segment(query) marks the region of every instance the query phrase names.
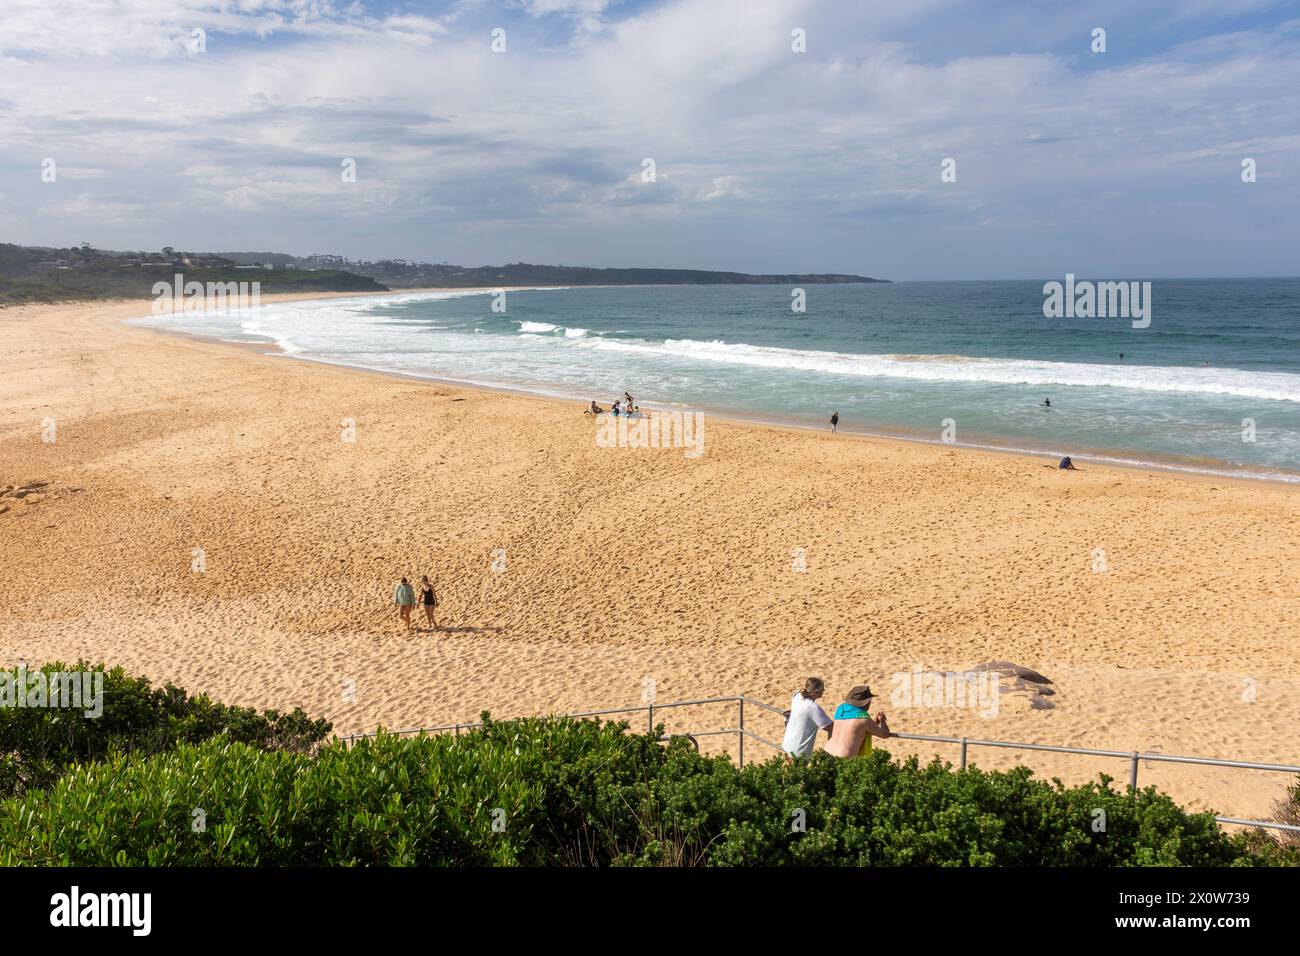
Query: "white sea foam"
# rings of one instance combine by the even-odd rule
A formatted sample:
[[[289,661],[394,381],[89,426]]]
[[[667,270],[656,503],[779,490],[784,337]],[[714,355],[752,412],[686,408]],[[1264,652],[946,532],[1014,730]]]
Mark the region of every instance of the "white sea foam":
[[[380,297],[368,297],[364,299],[350,299],[342,300],[350,303],[359,304],[363,310],[370,311],[388,306],[424,301],[431,301],[442,300],[472,296],[480,296],[490,294],[486,291],[481,289],[469,289],[465,290],[448,290],[429,292],[400,294]]]
[[[264,303],[260,309],[189,315],[142,317],[137,323],[177,328],[238,341],[272,341],[294,358],[401,371],[471,384],[502,385],[548,394],[557,387],[584,400],[598,390],[593,382],[641,381],[636,393],[676,392],[683,382],[689,392],[697,371],[713,368],[701,381],[715,382],[721,369],[734,368],[737,373],[767,370],[811,373],[810,377],[794,375],[742,376],[772,382],[758,403],[780,406],[789,387],[817,391],[817,374],[857,377],[851,392],[872,391],[876,382],[962,383],[1033,387],[1068,386],[1111,392],[1120,416],[1132,435],[1141,431],[1141,422],[1133,420],[1134,409],[1162,411],[1158,393],[1222,396],[1216,407],[1233,397],[1300,403],[1300,374],[1189,366],[1167,367],[1039,361],[932,354],[860,354],[761,346],[722,341],[605,338],[634,330],[594,330],[546,322],[514,320],[515,334],[464,325],[437,330],[417,312],[397,318],[382,313],[381,306],[407,301],[487,294],[481,290],[399,295],[380,298],[344,298],[284,303]],[[1243,474],[1297,481],[1295,474],[1278,471],[1288,459],[1286,442],[1299,441],[1284,420],[1270,432],[1267,459],[1251,466],[1179,464],[1191,471],[1213,474]],[[986,429],[1040,453],[1049,446],[1034,415],[1034,428]],[[1186,410],[1173,420],[1189,449],[1208,426],[1201,415]],[[1113,458],[1095,456],[1093,460],[1144,464],[1142,451],[1124,452],[1122,442]],[[1078,457],[1086,457],[1085,441],[1070,449]],[[923,389],[943,396],[945,388]]]
[[[1200,367],[1094,364],[944,355],[840,353],[689,339],[671,339],[660,342],[609,338],[586,329],[520,319],[518,339],[562,337],[575,348],[756,368],[783,369],[841,375],[955,383],[1110,388],[1154,392],[1219,395],[1251,399],[1300,403],[1300,374]],[[286,351],[344,354],[354,350],[366,353],[376,339],[372,306],[423,298],[459,297],[483,292],[458,291],[367,299],[354,298],[268,304],[257,310],[193,317],[182,315],[140,320],[146,324],[172,325],[208,334],[269,339]]]
[[[1148,391],[1217,394],[1266,400],[1300,402],[1300,374],[1179,366],[1108,365],[940,355],[879,355],[810,351],[732,343],[722,341],[668,340],[661,343],[595,339],[581,344],[599,350],[663,356],[754,367],[821,372],[831,374],[909,379],[924,381],[983,383],[1011,385],[1108,387]]]
[[[335,300],[358,304],[366,311],[382,308],[387,306],[424,301],[433,301],[475,296],[485,296],[494,294],[497,290],[482,288],[454,289],[406,293],[399,293],[391,295],[367,297],[360,299]],[[536,291],[563,291],[570,287],[529,287],[509,290],[513,292]]]

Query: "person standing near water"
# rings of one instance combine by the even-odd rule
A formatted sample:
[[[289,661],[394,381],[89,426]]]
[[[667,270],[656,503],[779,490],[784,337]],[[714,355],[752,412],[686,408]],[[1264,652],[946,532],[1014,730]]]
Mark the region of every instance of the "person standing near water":
[[[414,590],[406,577],[402,577],[394,592],[394,602],[398,607],[400,617],[408,631],[412,629],[411,612],[415,602]]]
[[[834,411],[832,415],[830,421],[831,428],[833,434],[836,433],[839,419],[838,411]]]

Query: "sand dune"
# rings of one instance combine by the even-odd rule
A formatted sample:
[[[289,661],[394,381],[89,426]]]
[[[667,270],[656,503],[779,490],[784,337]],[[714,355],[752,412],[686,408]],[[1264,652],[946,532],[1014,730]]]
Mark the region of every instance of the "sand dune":
[[[1054,679],[1053,708],[1035,711],[1023,695],[1004,694],[996,717],[935,707],[887,708],[895,730],[1299,763],[1300,747],[1300,492],[1283,486],[1100,468],[1062,474],[1039,459],[709,421],[705,455],[688,460],[679,449],[602,449],[579,405],[328,367],[119,324],[149,311],[147,302],[12,308],[0,312],[0,487],[49,481],[36,497],[0,499],[0,660],[7,664],[85,657],[109,662],[234,703],[304,709],[331,718],[340,732],[469,720],[486,708],[501,716],[637,704],[649,679],[660,701],[744,692],[782,706],[807,674],[825,677],[832,697],[863,681],[888,695],[892,673],[1012,659]],[[1141,773],[1188,804],[1239,814],[1266,814],[1285,777],[1153,764]],[[389,600],[401,573],[435,577],[445,631],[403,634]],[[1041,772],[1077,781],[1103,770],[1124,780],[1126,763],[1019,754]],[[671,727],[733,726],[735,714],[704,708],[663,717]],[[1013,751],[972,751],[981,766],[1010,766]],[[753,716],[757,731],[779,740],[779,718]],[[343,700],[343,681],[356,681],[356,702]],[[343,420],[355,421],[355,442],[343,441]],[[1104,550],[1106,571],[1093,572],[1096,549]],[[53,418],[56,441],[41,440]],[[198,548],[207,568],[191,570]]]

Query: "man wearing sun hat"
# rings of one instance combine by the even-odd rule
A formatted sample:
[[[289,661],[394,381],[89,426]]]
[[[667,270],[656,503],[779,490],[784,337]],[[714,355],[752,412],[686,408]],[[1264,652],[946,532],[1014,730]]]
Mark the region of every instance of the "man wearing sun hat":
[[[883,712],[873,720],[867,709],[874,695],[868,685],[857,685],[849,693],[842,704],[837,707],[830,739],[824,748],[827,753],[840,757],[864,756],[870,753],[872,737],[888,738],[892,735]]]

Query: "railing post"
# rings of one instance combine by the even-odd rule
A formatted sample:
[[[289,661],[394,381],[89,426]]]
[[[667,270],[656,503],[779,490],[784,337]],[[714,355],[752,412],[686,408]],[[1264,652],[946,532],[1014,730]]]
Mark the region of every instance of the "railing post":
[[[744,695],[742,694],[738,697],[739,711],[738,751],[739,761],[739,767],[743,769],[744,765],[744,742],[745,734],[744,711]]]
[[[459,722],[455,726],[455,736],[459,737],[461,732],[461,728]]]
[[[1132,752],[1130,759],[1130,786],[1136,794],[1137,788],[1139,761],[1139,757],[1138,752]]]
[[[962,737],[961,740],[960,763],[960,769],[965,770],[967,766],[968,744],[968,737]]]
[[[654,708],[652,703],[647,706],[648,720],[648,733],[653,735],[654,731],[654,723],[653,716]]]

